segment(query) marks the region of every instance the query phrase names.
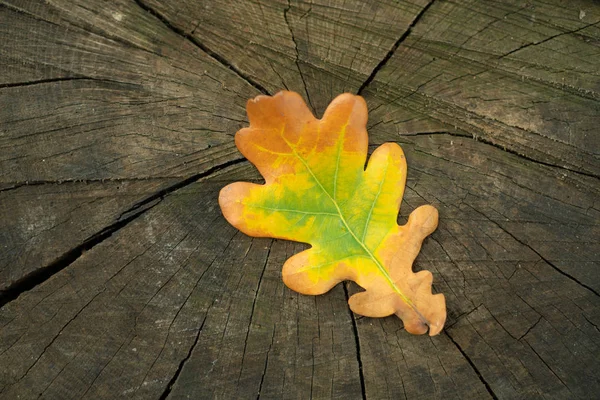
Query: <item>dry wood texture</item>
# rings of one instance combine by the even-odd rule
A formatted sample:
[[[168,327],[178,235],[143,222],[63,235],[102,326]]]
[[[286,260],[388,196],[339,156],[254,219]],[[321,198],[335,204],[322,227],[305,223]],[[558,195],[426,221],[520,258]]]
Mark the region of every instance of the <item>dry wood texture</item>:
[[[600,392],[600,7],[596,1],[413,1],[157,0],[0,0],[0,363],[0,398],[98,399],[129,398],[316,398],[371,399],[464,398],[595,398]],[[218,189],[235,180],[259,180],[259,175],[234,148],[233,134],[246,124],[245,101],[259,94],[271,94],[285,88],[301,93],[319,117],[332,98],[345,91],[363,95],[368,102],[370,143],[400,142],[407,156],[409,173],[400,221],[421,204],[434,204],[440,211],[440,226],[425,243],[414,267],[433,271],[435,290],[446,294],[449,317],[444,333],[434,338],[408,335],[397,318],[358,318],[349,311],[345,300],[360,287],[347,284],[319,297],[300,296],[283,286],[280,269],[285,259],[305,247],[301,244],[246,237],[225,223],[217,204]]]

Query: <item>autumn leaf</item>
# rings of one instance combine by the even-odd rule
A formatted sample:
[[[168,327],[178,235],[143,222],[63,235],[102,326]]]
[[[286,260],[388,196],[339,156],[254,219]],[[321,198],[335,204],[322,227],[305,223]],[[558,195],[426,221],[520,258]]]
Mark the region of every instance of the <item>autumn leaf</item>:
[[[406,181],[406,161],[402,150],[396,143],[386,143],[375,150],[365,170],[369,138],[366,131],[367,107],[362,97],[346,94],[340,95],[330,104],[321,120],[316,120],[298,93],[281,92],[273,96],[258,96],[246,104],[251,127],[242,129],[236,134],[235,142],[242,154],[256,166],[266,181],[264,185],[242,182],[232,183],[221,190],[219,203],[226,219],[234,226],[250,236],[279,238],[308,243],[313,247],[287,259],[283,267],[283,280],[290,289],[309,295],[323,294],[343,280],[352,280],[366,290],[350,297],[349,304],[353,312],[370,317],[383,317],[395,314],[402,319],[406,330],[411,333],[437,335],[442,329],[447,315],[443,294],[431,294],[432,274],[428,271],[412,272],[412,265],[426,236],[437,228],[438,211],[430,205],[421,206],[412,212],[406,225],[398,226],[397,217]]]

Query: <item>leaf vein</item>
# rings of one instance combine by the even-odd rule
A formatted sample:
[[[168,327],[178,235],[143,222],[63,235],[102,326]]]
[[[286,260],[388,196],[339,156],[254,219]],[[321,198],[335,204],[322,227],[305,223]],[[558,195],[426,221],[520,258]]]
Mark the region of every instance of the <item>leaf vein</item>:
[[[337,183],[341,156],[341,152],[343,145],[343,140],[345,136],[345,134],[346,126],[344,126],[341,140],[338,142],[337,151],[336,167],[334,175],[334,179],[333,196],[334,199],[337,199]]]
[[[283,135],[281,135],[282,139],[290,146],[294,155],[304,166],[313,179],[321,189],[329,198],[336,208],[340,219],[353,238],[363,249],[375,264],[382,275],[386,280],[390,286],[402,299],[409,306],[417,313],[423,321],[427,321],[416,308],[414,304],[397,286],[387,270],[380,261],[362,241],[355,234],[348,224],[339,206],[335,200],[325,188],[318,178],[314,174],[312,170],[304,158],[300,156],[293,146],[289,143]]]
[[[309,211],[302,210],[286,209],[274,207],[261,206],[253,204],[246,204],[251,208],[264,209],[266,210],[273,211],[294,213],[310,215],[326,215],[331,216],[338,217],[340,216],[336,213],[323,212],[313,211],[307,210]]]
[[[365,224],[361,241],[365,242],[365,239],[372,215],[374,209],[380,195],[382,191],[383,184],[386,178],[389,165],[389,162],[385,167],[382,179],[380,181],[378,191],[371,205]]]
[[[361,257],[367,258],[369,258],[362,254],[355,254],[357,255],[353,255],[342,258],[332,261],[328,261],[320,264],[314,265],[309,265],[305,267],[300,268],[299,271],[302,272],[308,271],[310,270],[319,269],[327,265],[335,264],[349,259]]]

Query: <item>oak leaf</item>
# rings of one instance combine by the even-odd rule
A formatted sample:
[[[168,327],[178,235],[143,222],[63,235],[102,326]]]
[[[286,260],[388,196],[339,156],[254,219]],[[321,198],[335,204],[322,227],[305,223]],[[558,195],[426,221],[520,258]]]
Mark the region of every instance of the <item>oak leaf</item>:
[[[343,280],[352,280],[366,290],[350,297],[349,304],[354,313],[370,317],[383,317],[395,314],[402,319],[406,330],[411,333],[436,335],[442,330],[446,317],[445,296],[431,293],[432,275],[429,271],[412,272],[412,265],[426,236],[436,229],[438,221],[437,209],[429,205],[419,207],[410,214],[407,224],[401,227],[396,222],[406,180],[406,161],[402,150],[396,143],[385,143],[375,150],[365,170],[368,146],[366,102],[360,96],[341,94],[330,104],[321,120],[316,120],[298,93],[281,92],[273,96],[259,96],[246,103],[250,126],[237,132],[235,142],[242,154],[255,165],[266,181],[264,185],[236,181],[220,191],[219,203],[226,219],[234,226],[250,236],[279,238],[311,244],[311,248],[289,258],[283,266],[283,280],[289,288],[303,294],[316,295],[324,293]]]

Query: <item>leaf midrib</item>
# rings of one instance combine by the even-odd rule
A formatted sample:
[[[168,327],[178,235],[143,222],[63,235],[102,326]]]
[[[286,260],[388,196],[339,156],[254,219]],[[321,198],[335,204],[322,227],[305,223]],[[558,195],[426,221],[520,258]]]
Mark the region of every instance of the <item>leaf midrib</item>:
[[[416,308],[413,302],[396,286],[392,278],[376,256],[371,251],[356,235],[347,222],[337,202],[325,188],[318,178],[316,176],[304,158],[299,155],[293,145],[281,134],[282,138],[290,148],[295,157],[302,163],[315,182],[330,200],[335,207],[338,215],[344,225],[353,238],[371,259],[393,290],[400,296],[402,300],[414,310],[420,317],[424,319],[421,314]],[[337,175],[340,157],[338,157],[337,161],[335,181],[337,179]]]

